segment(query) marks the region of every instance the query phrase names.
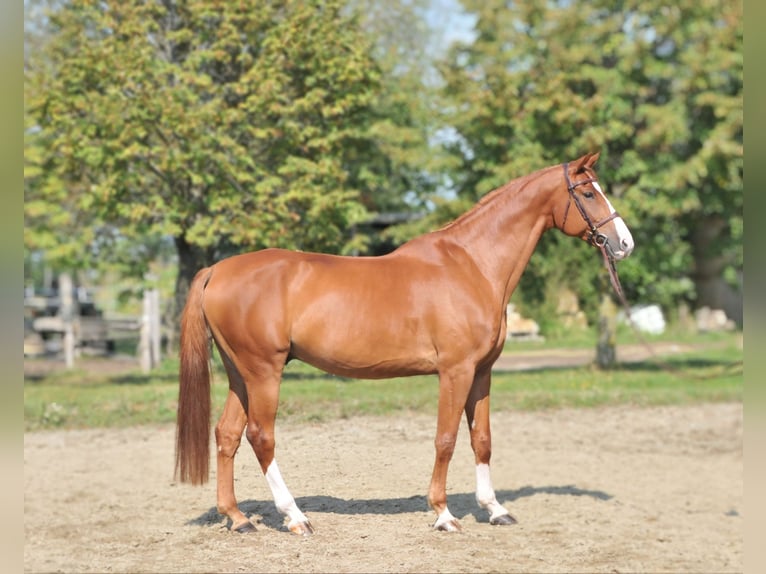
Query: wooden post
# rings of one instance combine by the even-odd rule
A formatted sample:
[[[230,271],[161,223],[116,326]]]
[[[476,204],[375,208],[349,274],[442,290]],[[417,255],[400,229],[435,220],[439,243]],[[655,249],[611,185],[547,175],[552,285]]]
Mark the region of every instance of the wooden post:
[[[60,303],[60,313],[63,324],[63,345],[65,364],[68,369],[74,367],[75,357],[76,338],[75,333],[75,323],[77,316],[77,308],[74,293],[72,278],[68,273],[62,273],[59,277],[59,283],[58,287]]]
[[[161,337],[160,324],[160,308],[159,291],[156,289],[145,289],[143,296],[143,311],[140,328],[139,353],[139,360],[143,372],[147,373],[160,364],[160,342]]]
[[[143,308],[140,325],[140,334],[138,350],[139,356],[139,360],[141,368],[144,373],[148,373],[152,369],[150,326],[150,322],[151,304],[149,296],[149,290],[145,290],[143,296]]]
[[[602,293],[602,300],[599,311],[598,340],[596,358],[598,367],[602,369],[609,369],[614,367],[616,363],[616,338],[617,316],[617,307],[613,301],[609,293]]]
[[[155,288],[150,290],[149,294],[150,298],[150,332],[152,364],[152,368],[159,366],[161,358],[161,328],[160,305],[160,297],[159,290]]]

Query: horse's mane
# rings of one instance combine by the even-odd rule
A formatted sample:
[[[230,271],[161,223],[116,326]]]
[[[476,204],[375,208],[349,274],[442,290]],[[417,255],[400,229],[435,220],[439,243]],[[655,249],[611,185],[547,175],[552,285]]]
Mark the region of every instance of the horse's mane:
[[[444,225],[438,231],[450,228],[468,218],[477,211],[481,209],[486,205],[492,203],[499,195],[504,195],[512,189],[515,189],[517,193],[522,189],[532,180],[537,178],[552,170],[561,167],[558,165],[544,168],[532,173],[512,180],[488,192],[480,198],[477,201],[470,209]]]

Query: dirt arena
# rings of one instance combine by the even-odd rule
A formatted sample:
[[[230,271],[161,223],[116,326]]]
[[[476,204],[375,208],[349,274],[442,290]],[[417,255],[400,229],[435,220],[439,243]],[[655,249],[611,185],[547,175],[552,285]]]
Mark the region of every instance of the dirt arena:
[[[277,458],[288,485],[317,531],[306,539],[286,532],[252,453],[245,440],[236,461],[237,492],[241,507],[257,526],[257,532],[246,536],[228,532],[225,520],[215,512],[215,479],[201,488],[178,484],[172,478],[174,429],[168,426],[110,430],[36,432],[24,434],[25,571],[30,572],[693,572],[738,572],[743,570],[743,417],[741,404],[712,404],[688,407],[637,408],[629,407],[493,414],[493,480],[499,499],[519,521],[512,527],[492,527],[475,503],[473,461],[464,424],[448,478],[449,509],[462,520],[463,533],[450,534],[431,531],[434,514],[427,508],[424,496],[432,470],[434,419],[423,415],[383,418],[367,417],[322,424],[277,424]]]

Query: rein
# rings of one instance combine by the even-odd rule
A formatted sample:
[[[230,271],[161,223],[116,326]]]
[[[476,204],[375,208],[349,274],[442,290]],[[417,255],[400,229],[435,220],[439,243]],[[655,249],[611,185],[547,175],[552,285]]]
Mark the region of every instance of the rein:
[[[614,259],[607,254],[606,244],[599,246],[604,262],[609,274],[611,284],[625,312],[628,323],[650,355],[662,369],[672,372],[677,375],[689,378],[700,379],[700,377],[693,377],[679,368],[675,367],[660,359],[652,346],[643,335],[634,322],[631,315],[631,311],[620,282]]]
[[[693,380],[705,380],[709,378],[691,374],[680,368],[670,364],[660,358],[652,346],[634,322],[632,318],[630,308],[621,285],[614,260],[608,253],[605,245],[598,245],[606,267],[609,273],[611,284],[625,312],[627,321],[651,357],[660,368],[682,378]],[[730,368],[738,365],[742,365],[742,360],[729,366]]]

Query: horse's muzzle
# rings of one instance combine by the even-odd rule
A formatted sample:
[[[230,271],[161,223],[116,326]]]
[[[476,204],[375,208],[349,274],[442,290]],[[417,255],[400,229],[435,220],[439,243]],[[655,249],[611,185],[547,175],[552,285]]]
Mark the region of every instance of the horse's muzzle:
[[[632,239],[623,238],[619,241],[620,247],[616,250],[613,243],[607,237],[603,246],[611,260],[621,260],[627,258],[632,253],[634,246]]]

